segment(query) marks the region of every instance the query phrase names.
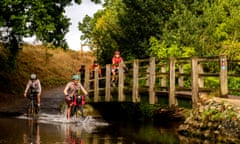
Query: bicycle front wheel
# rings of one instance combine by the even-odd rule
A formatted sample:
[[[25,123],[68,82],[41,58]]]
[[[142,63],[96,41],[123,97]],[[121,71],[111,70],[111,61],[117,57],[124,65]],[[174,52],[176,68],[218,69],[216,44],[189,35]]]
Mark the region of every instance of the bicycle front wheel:
[[[34,105],[32,101],[29,103],[29,105],[27,109],[27,115],[30,116],[34,116],[35,114]]]

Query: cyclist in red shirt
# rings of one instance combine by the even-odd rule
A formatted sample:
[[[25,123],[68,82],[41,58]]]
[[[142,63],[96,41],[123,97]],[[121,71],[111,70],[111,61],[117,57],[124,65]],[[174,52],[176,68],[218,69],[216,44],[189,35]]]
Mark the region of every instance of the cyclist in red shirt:
[[[114,56],[112,58],[112,66],[111,71],[113,76],[112,77],[112,81],[116,80],[115,79],[116,72],[117,72],[119,68],[119,64],[124,61],[122,60],[124,59],[120,56],[120,52],[119,51],[115,51],[114,54]]]

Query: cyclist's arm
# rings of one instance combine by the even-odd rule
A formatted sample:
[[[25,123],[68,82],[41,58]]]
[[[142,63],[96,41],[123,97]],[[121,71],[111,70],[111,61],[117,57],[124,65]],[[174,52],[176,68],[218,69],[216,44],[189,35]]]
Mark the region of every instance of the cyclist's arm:
[[[26,97],[28,91],[31,83],[30,79],[27,84],[24,92],[24,96]]]
[[[70,83],[68,83],[65,88],[64,91],[64,95],[67,96],[68,94],[68,90],[70,86]]]
[[[41,95],[42,90],[40,80],[38,78],[38,91],[39,91],[38,95]]]

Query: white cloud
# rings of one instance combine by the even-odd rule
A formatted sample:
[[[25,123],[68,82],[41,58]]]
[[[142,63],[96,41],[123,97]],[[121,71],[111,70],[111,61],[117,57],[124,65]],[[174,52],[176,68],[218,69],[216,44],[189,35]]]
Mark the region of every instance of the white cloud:
[[[73,4],[73,5],[66,8],[66,16],[70,18],[72,23],[69,29],[69,31],[66,35],[65,37],[69,46],[70,49],[76,50],[80,50],[80,43],[81,43],[80,39],[81,33],[78,29],[78,22],[82,22],[82,21],[86,14],[92,17],[98,10],[102,9],[102,5],[93,3],[89,0],[82,0],[82,1],[81,5]],[[89,50],[85,47],[83,47],[83,50]]]

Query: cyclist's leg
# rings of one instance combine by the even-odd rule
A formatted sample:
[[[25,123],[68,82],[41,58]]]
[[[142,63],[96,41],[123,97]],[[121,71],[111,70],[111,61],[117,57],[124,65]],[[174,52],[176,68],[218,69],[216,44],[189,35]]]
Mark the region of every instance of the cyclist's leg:
[[[119,68],[118,66],[115,70],[115,84],[118,84],[119,76],[118,78],[119,74]]]
[[[115,68],[113,66],[111,70],[112,76],[111,82],[112,80],[112,83],[115,79],[115,73],[116,75],[115,70]]]
[[[37,100],[37,95],[36,95],[33,100],[34,112],[36,114],[38,114],[39,110]]]
[[[40,107],[40,95],[37,94],[37,98],[38,110]]]
[[[70,119],[71,109],[72,104],[71,100],[65,99],[65,100],[67,104],[67,119]]]

